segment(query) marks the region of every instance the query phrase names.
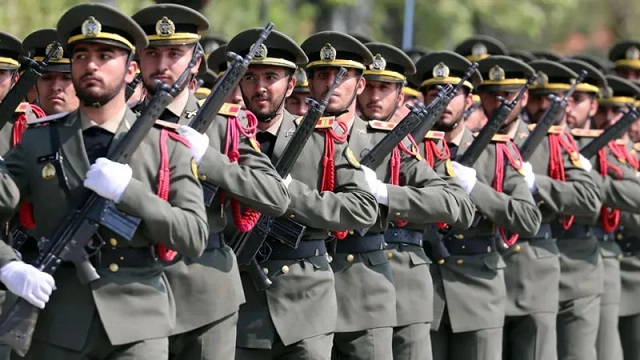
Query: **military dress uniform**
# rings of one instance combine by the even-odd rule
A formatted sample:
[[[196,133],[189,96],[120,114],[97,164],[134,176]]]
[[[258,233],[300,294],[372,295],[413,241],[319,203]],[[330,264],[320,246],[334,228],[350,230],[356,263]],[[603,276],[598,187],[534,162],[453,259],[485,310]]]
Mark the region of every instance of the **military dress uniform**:
[[[389,260],[396,296],[396,309],[397,323],[393,330],[393,359],[432,359],[429,330],[432,312],[433,287],[429,270],[430,263],[423,249],[423,234],[426,224],[439,222],[460,223],[468,228],[473,218],[474,206],[462,187],[455,181],[450,184],[440,178],[430,166],[424,161],[412,139],[407,139],[385,158],[382,165],[375,170],[378,178],[384,180],[388,193],[388,204],[381,204],[378,223],[367,232],[367,236],[384,233],[386,255]],[[410,75],[415,72],[415,66],[401,50],[382,43],[367,43],[366,47],[374,54],[374,63],[363,73],[367,81],[400,84],[405,81],[405,74]],[[387,119],[373,119],[367,122],[355,117],[350,133],[349,145],[358,157],[362,158],[396,126]],[[393,173],[398,173],[398,179],[394,178]],[[366,117],[366,109],[361,109]]]
[[[500,359],[506,293],[504,281],[504,263],[498,251],[498,227],[505,227],[508,231],[530,235],[535,234],[540,223],[540,214],[522,177],[503,153],[503,157],[497,157],[496,150],[502,151],[510,140],[506,137],[497,136],[482,153],[474,166],[477,176],[477,182],[471,190],[470,195],[476,206],[478,220],[476,225],[468,229],[453,225],[452,230],[440,234],[442,238],[430,237],[433,256],[436,262],[431,268],[435,291],[434,308],[434,319],[431,333],[434,359]],[[471,63],[457,54],[447,52],[429,53],[416,64],[424,87],[447,83],[457,84]],[[464,154],[474,139],[473,134],[465,127],[449,143],[452,159],[458,158]],[[498,192],[491,187],[496,176],[503,176],[502,191]],[[482,79],[478,74],[465,85],[467,92]],[[504,160],[502,168],[496,166],[496,159]],[[447,255],[440,247],[446,249]]]
[[[235,256],[230,247],[226,245],[223,233],[227,220],[224,211],[225,204],[219,196],[207,208],[209,227],[207,250],[201,257],[186,257],[166,267],[165,272],[176,301],[176,325],[170,339],[170,354],[173,359],[198,359],[203,358],[234,359],[236,340],[236,328],[239,306],[245,301]],[[286,187],[266,156],[260,152],[250,134],[243,135],[239,128],[249,126],[248,114],[240,110],[239,106],[228,104],[223,106],[205,134],[209,139],[209,145],[198,167],[198,175],[205,188],[220,187],[225,193],[229,204],[239,201],[255,210],[271,215],[282,215],[290,201]],[[133,19],[145,30],[152,46],[195,43],[208,24],[203,16],[192,10],[179,5],[163,4],[148,7],[133,15]],[[194,95],[185,89],[165,111],[161,119],[186,126],[198,116],[199,105]],[[226,150],[227,142],[237,143],[238,160],[233,162]],[[161,29],[159,24],[170,24],[168,33],[156,33],[156,29]],[[238,138],[234,139],[227,133],[234,128],[238,129]],[[246,219],[233,219],[241,223]]]
[[[551,231],[551,223],[558,223],[575,214],[592,214],[596,212],[600,203],[598,191],[590,176],[575,159],[577,148],[572,152],[557,144],[571,141],[562,117],[559,122],[550,127],[545,137],[528,160],[535,174],[535,189],[533,196],[542,214],[542,224],[537,234],[532,237],[519,236],[515,245],[506,250],[503,255],[508,270],[505,277],[507,286],[507,304],[503,358],[508,359],[557,359],[556,336],[556,318],[558,310],[560,272],[559,251]],[[537,72],[539,80],[530,87],[529,93],[543,93],[568,89],[571,86],[554,79],[558,76],[551,72],[557,69],[551,65],[551,71],[540,65],[533,67],[513,61],[514,66],[531,69],[524,74]],[[535,125],[528,125],[519,118],[503,131],[511,137],[518,147],[522,147]],[[562,168],[565,178],[559,180],[551,168]],[[588,88],[597,91],[598,87],[592,86]],[[509,72],[515,69],[505,69]]]
[[[153,128],[129,160],[133,175],[117,206],[118,210],[142,220],[130,241],[105,228],[100,228],[92,241],[97,250],[91,260],[101,278],[88,285],[80,284],[72,263],[62,263],[55,275],[57,288],[39,317],[27,359],[123,358],[167,359],[167,338],[174,325],[174,299],[159,261],[154,257],[155,245],[159,243],[188,256],[199,256],[206,246],[206,219],[202,198],[202,190],[192,170],[190,150],[178,141],[167,141],[166,146],[171,168],[168,199],[164,200],[156,194],[161,159],[159,154],[160,130]],[[92,161],[109,153],[123,137],[137,118],[124,104],[124,90],[120,91],[123,106],[119,119],[97,127],[81,110],[51,118],[47,125],[28,129],[19,144],[7,153],[1,166],[2,214],[11,213],[20,198],[30,198],[36,223],[35,233],[38,238],[51,235],[68,212],[86,196],[86,189],[81,185]],[[69,48],[85,43],[103,43],[132,52],[135,46],[145,47],[147,42],[141,29],[128,17],[110,7],[98,4],[85,4],[70,8],[58,22],[58,32]]]

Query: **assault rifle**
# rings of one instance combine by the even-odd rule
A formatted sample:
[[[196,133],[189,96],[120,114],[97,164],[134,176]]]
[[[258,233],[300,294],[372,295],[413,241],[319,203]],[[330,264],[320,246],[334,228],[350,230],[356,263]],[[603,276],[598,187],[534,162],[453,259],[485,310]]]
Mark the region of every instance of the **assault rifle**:
[[[606,129],[596,138],[581,149],[580,150],[580,154],[586,158],[590,159],[597,154],[599,150],[606,146],[611,141],[620,138],[635,121],[640,115],[640,109],[629,105],[629,109],[618,122]]]
[[[57,228],[51,237],[42,239],[43,251],[33,265],[41,271],[52,275],[63,261],[74,262],[81,284],[87,284],[101,278],[91,263],[85,248],[101,226],[111,229],[127,239],[131,239],[140,221],[136,218],[119,212],[112,201],[106,199],[93,192],[89,192],[78,207],[71,210]],[[190,72],[203,52],[198,52],[173,86],[160,84],[157,92],[130,129],[116,145],[108,157],[112,161],[126,164],[164,110],[185,87],[188,83]],[[0,325],[0,343],[7,344],[21,357],[28,351],[40,310],[22,298],[19,298],[6,315],[6,319]]]

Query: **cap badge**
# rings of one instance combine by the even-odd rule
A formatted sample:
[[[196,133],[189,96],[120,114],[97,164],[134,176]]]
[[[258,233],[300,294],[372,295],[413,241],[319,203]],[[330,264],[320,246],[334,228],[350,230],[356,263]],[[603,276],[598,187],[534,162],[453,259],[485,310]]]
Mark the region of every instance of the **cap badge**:
[[[536,75],[537,75],[535,82],[537,86],[545,86],[549,83],[549,79],[547,74],[541,71],[538,71]]]
[[[92,16],[89,16],[89,18],[83,22],[81,27],[81,31],[84,37],[95,37],[99,35],[101,31],[102,26],[101,23]]]
[[[373,63],[369,66],[371,70],[384,71],[386,67],[386,60],[379,54],[374,55],[374,59]]]
[[[603,88],[603,92],[602,97],[604,98],[608,98],[613,97],[613,89],[609,86],[605,86],[607,87]]]
[[[482,43],[477,43],[472,47],[471,52],[472,56],[476,57],[480,57],[484,56],[488,54],[488,50],[486,46]]]
[[[157,35],[163,37],[167,37],[171,36],[175,33],[176,27],[175,29],[175,25],[168,17],[164,16],[160,19],[160,20],[156,22],[155,30]]]
[[[443,62],[439,62],[433,69],[432,74],[434,78],[444,78],[449,77],[450,71],[450,69]]]
[[[256,60],[263,60],[267,57],[268,51],[267,47],[263,44],[260,44],[259,47],[255,53],[254,58]]]
[[[320,59],[323,61],[333,61],[336,59],[337,53],[336,49],[330,44],[328,42],[320,51]]]
[[[499,66],[500,65],[495,65],[490,69],[489,74],[489,79],[493,81],[502,81],[506,78],[504,69]]]
[[[52,53],[50,54],[52,54],[50,58],[51,61],[56,61],[62,59],[64,52],[62,47],[59,43],[55,42],[50,42],[52,43],[48,44],[45,50],[46,54]]]
[[[305,70],[301,68],[297,68],[295,72],[294,76],[296,80],[296,86],[306,86],[302,84],[306,84],[308,81],[306,75]]]
[[[633,46],[629,48],[626,51],[625,55],[626,59],[631,60],[639,60],[640,58],[640,51],[637,47]]]

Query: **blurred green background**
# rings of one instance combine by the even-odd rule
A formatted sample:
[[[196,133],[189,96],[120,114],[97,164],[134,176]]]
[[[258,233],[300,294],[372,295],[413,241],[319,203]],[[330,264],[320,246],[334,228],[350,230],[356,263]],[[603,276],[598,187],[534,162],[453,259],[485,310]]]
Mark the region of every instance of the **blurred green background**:
[[[634,0],[416,0],[415,9],[413,45],[435,50],[450,49],[463,39],[473,34],[485,34],[494,36],[505,43],[510,49],[524,49],[528,50],[551,49],[561,54],[589,53],[604,55],[616,40],[633,37],[640,32],[640,1]],[[268,20],[273,21],[278,29],[300,42],[315,31],[332,29],[355,34],[365,35],[375,40],[401,46],[405,0],[179,0],[166,2],[181,3],[199,10],[210,20],[212,33],[230,37],[246,28],[264,25]],[[38,29],[55,26],[59,17],[68,7],[87,1],[69,0],[0,0],[0,30],[12,33],[21,38]],[[151,0],[103,0],[98,2],[111,4],[128,14],[155,2]]]

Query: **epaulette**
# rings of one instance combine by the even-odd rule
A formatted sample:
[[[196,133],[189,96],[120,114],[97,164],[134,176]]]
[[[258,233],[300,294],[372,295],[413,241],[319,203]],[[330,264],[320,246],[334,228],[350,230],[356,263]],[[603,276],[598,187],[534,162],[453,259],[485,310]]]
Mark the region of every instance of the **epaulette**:
[[[615,144],[620,145],[626,145],[627,141],[624,139],[616,139],[615,142]]]
[[[236,117],[240,111],[241,110],[241,106],[236,104],[226,103],[224,103],[218,112],[219,115],[229,116],[232,117]]]
[[[177,132],[180,127],[180,125],[176,123],[162,120],[156,120],[154,124],[156,126],[162,128],[171,130]]]
[[[396,123],[387,122],[378,120],[370,120],[372,121],[368,121],[368,126],[373,129],[378,130],[386,131],[390,131],[394,129],[396,125]]]
[[[564,126],[560,125],[554,125],[549,128],[547,133],[550,134],[562,134],[564,131]]]
[[[640,143],[634,143],[633,148],[635,151],[640,152]]]
[[[205,101],[206,101],[206,97],[205,99],[201,99],[197,101],[198,107],[202,107]]]
[[[527,128],[531,131],[533,131],[535,128],[537,124],[530,124],[526,126],[528,127]]]
[[[70,113],[68,112],[62,112],[60,113],[54,114],[47,116],[41,118],[29,119],[28,124],[29,127],[37,127],[46,125],[58,120],[64,117]]]
[[[604,130],[588,129],[573,129],[572,128],[571,133],[574,137],[590,137],[594,138],[599,136],[603,131]]]
[[[27,111],[27,108],[30,104],[27,102],[21,102],[17,107],[15,110],[15,113],[23,113]]]
[[[317,129],[321,129],[332,128],[334,124],[335,120],[335,116],[325,116],[327,117],[323,117],[319,118],[316,124],[315,128]],[[299,126],[304,116],[300,116],[294,120],[294,123],[298,126]]]
[[[497,134],[492,137],[492,141],[495,142],[507,142],[511,141],[511,137],[509,135],[505,134]]]
[[[440,131],[428,131],[426,135],[425,134],[425,139],[441,140],[444,139],[445,133],[446,132]]]

